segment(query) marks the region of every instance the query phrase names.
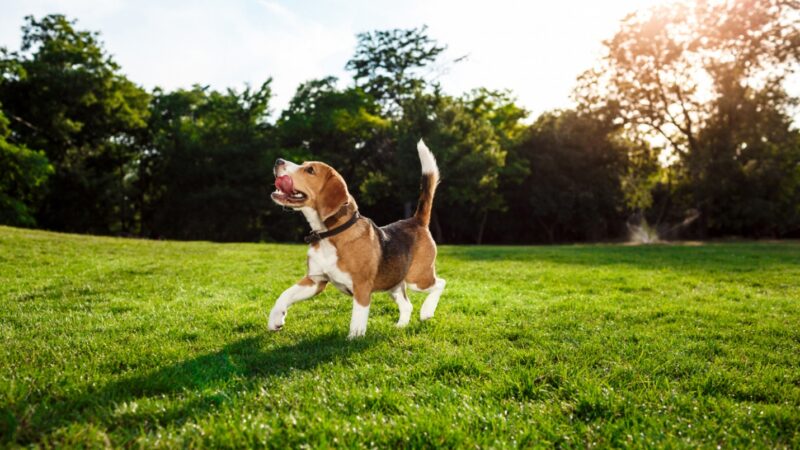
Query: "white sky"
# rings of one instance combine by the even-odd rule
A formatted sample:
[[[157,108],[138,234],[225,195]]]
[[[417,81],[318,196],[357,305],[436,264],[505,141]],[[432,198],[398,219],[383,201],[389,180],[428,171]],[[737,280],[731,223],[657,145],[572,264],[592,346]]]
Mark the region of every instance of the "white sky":
[[[549,109],[570,106],[569,95],[577,76],[592,65],[600,53],[602,40],[612,36],[620,19],[628,13],[659,2],[659,0],[553,1],[517,0],[470,1],[302,0],[185,0],[0,0],[0,45],[13,50],[19,49],[23,17],[32,14],[38,17],[50,13],[61,13],[78,20],[78,28],[99,31],[106,50],[111,53],[129,78],[149,89],[158,86],[168,89],[203,84],[218,89],[243,87],[246,82],[256,86],[271,75],[276,97],[272,107],[276,114],[286,105],[300,82],[333,74],[348,84],[351,77],[343,69],[355,47],[355,34],[362,31],[429,25],[429,35],[450,47],[444,57],[450,60],[469,54],[468,60],[454,65],[438,79],[448,93],[458,94],[476,87],[512,90],[521,104],[535,114]]]

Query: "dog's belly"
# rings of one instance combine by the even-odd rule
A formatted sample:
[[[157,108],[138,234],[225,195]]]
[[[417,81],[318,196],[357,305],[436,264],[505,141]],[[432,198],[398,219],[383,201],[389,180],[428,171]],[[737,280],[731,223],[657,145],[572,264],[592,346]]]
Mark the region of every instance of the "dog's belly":
[[[353,289],[352,277],[346,272],[342,271],[337,265],[338,257],[337,252],[335,247],[325,240],[321,240],[317,247],[310,247],[308,253],[308,273],[310,277],[316,281],[328,281],[345,294],[352,295]]]

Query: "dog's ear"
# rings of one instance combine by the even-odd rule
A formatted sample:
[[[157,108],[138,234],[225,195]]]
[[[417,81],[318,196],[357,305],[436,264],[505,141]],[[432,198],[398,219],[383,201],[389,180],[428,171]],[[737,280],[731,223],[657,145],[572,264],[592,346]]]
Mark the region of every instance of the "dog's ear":
[[[331,171],[322,188],[317,199],[317,210],[322,220],[324,221],[339,211],[344,205],[348,203],[349,195],[346,184],[339,174]]]

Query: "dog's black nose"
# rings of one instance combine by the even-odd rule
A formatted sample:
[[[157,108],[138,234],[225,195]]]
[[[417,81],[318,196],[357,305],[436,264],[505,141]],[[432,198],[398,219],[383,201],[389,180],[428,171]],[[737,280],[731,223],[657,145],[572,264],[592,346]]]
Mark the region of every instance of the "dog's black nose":
[[[283,158],[278,158],[275,163],[275,167],[277,167],[285,164],[285,160],[281,159]]]

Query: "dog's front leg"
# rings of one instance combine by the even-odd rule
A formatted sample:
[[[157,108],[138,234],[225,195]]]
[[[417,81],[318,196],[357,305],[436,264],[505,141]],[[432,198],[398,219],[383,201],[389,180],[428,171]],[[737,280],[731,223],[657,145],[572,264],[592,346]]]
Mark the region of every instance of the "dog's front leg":
[[[389,293],[396,303],[399,309],[399,319],[395,326],[399,327],[405,327],[409,323],[413,307],[407,295],[405,282],[402,282]]]
[[[268,329],[272,331],[279,331],[284,325],[289,306],[299,301],[305,300],[312,297],[320,292],[325,288],[327,281],[315,281],[307,276],[283,292],[279,297],[272,309],[269,316]]]
[[[371,289],[366,287],[359,288],[354,289],[353,308],[348,339],[352,339],[364,336],[366,332],[370,305],[371,301]]]

